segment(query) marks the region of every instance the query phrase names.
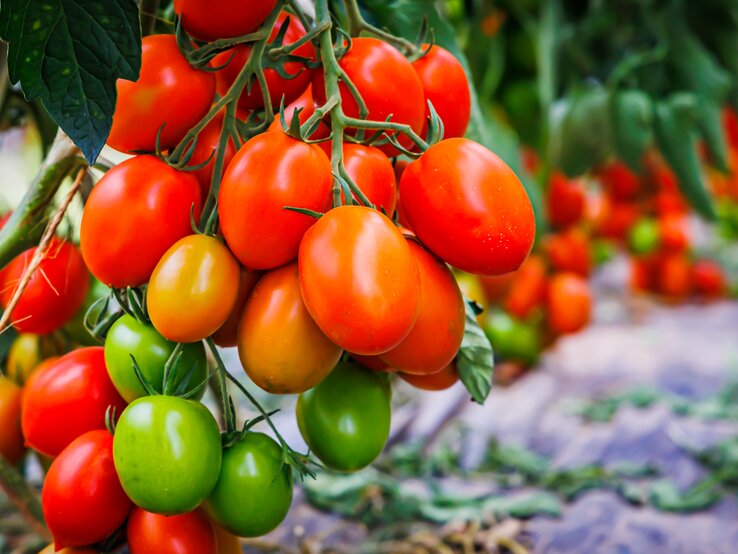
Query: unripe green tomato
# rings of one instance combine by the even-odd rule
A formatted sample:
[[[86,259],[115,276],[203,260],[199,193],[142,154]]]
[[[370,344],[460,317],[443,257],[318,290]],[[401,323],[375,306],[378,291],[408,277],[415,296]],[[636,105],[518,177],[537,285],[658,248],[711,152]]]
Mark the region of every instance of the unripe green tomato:
[[[106,366],[112,382],[123,398],[129,403],[147,394],[135,372],[131,355],[135,359],[144,377],[159,394],[163,391],[164,367],[177,343],[168,341],[156,331],[152,325],[140,322],[126,314],[117,320],[108,331],[104,348]],[[180,358],[174,369],[174,391],[181,395],[200,387],[194,398],[198,399],[202,397],[205,391],[204,383],[207,377],[207,363],[205,351],[202,342],[185,344]]]
[[[113,448],[114,464],[124,491],[135,504],[148,511],[164,515],[182,514],[195,509],[213,491],[221,468],[222,452],[220,432],[216,420],[206,407],[198,402],[171,396],[158,395],[140,398],[129,405],[122,413],[115,429]]]
[[[658,249],[661,239],[660,227],[657,220],[650,218],[640,218],[631,228],[628,233],[628,243],[631,251],[636,254],[642,255],[651,253]]]
[[[351,362],[341,362],[322,382],[299,396],[296,409],[298,423],[302,436],[312,451],[327,467],[342,471],[354,471],[369,465],[382,451],[389,436],[391,413],[391,389],[385,376],[362,368]]]
[[[69,336],[76,342],[83,346],[97,346],[101,343],[92,336],[85,327],[84,322],[85,316],[89,308],[98,300],[109,295],[110,290],[98,280],[91,276],[90,279],[90,286],[82,306],[70,321],[65,324],[64,329]],[[104,306],[100,305],[96,309],[96,314],[99,314]]]
[[[595,266],[603,264],[611,260],[616,255],[617,251],[615,244],[610,239],[598,239],[592,242],[592,254]]]
[[[293,485],[290,467],[284,464],[282,449],[273,439],[262,433],[249,432],[239,442],[224,450],[221,471],[216,485],[204,505],[209,514],[216,523],[231,533],[243,537],[255,537],[263,535],[275,529],[283,520],[289,510],[292,501]]]
[[[542,350],[542,343],[539,331],[536,325],[518,320],[501,311],[495,311],[490,314],[484,327],[486,333],[492,345],[496,359],[509,360],[519,362],[529,366],[536,363]]]

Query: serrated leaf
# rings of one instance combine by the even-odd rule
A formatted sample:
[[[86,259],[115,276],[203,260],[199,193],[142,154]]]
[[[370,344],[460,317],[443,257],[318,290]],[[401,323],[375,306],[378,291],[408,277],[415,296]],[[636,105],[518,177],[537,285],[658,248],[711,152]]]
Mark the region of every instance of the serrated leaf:
[[[494,357],[491,343],[477,322],[473,302],[465,301],[466,314],[465,331],[461,346],[457,355],[456,364],[460,379],[471,395],[473,400],[478,403],[483,404],[491,389],[494,365]]]
[[[0,37],[9,43],[8,63],[9,77],[14,84],[19,82],[26,97],[30,100],[38,97],[52,118],[80,148],[89,162],[93,163],[107,140],[116,103],[116,82],[118,78],[136,80],[139,74],[141,59],[141,34],[137,4],[132,0],[3,0],[0,6]]]

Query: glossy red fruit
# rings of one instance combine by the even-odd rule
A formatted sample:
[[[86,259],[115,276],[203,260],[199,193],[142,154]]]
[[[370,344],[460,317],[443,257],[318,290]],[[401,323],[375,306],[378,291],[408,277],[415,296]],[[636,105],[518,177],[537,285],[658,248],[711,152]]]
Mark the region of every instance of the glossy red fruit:
[[[578,180],[572,180],[568,178],[562,172],[555,172],[550,179],[546,197],[549,220],[552,226],[560,228],[564,228],[572,225],[581,220],[584,213],[586,197],[586,193],[583,184]]]
[[[592,298],[588,282],[581,276],[571,273],[558,273],[551,278],[548,289],[547,302],[547,314],[549,328],[556,334],[574,333],[581,330],[589,323],[592,309]]]
[[[692,267],[691,262],[685,253],[681,252],[670,253],[664,254],[658,258],[656,269],[656,285],[659,292],[674,300],[681,300],[690,294],[692,290]]]
[[[343,147],[344,165],[349,176],[375,206],[379,210],[383,211],[390,218],[394,215],[397,195],[397,185],[394,170],[388,157],[378,148],[358,144],[346,143]],[[345,196],[342,192],[342,202],[345,202]]]
[[[143,38],[140,78],[135,82],[122,79],[117,80],[117,102],[110,133],[107,143],[113,148],[122,152],[155,152],[158,134],[160,150],[167,150],[177,145],[187,133],[210,109],[215,94],[215,78],[213,73],[194,69],[180,52],[175,35],[151,35]]]
[[[376,210],[359,206],[344,206],[329,211],[306,233],[299,250],[299,273],[302,295],[309,313],[327,337],[342,348],[361,355],[374,355],[386,352],[398,345],[409,333],[416,321],[420,302],[420,280],[417,266],[405,238],[390,220]]]
[[[411,163],[403,173],[400,183],[400,193],[403,211],[412,229],[423,243],[444,261],[457,268],[472,274],[497,275],[513,271],[519,267],[529,254],[535,237],[535,218],[529,198],[518,177],[498,156],[481,145],[468,139],[456,138],[442,141],[432,146],[417,160]]]
[[[399,377],[413,386],[420,389],[428,391],[437,391],[444,390],[449,388],[459,381],[459,376],[455,366],[452,362],[440,371],[432,374],[424,375],[416,375],[404,373],[398,373]]]
[[[197,170],[190,172],[198,179],[202,192],[202,197],[203,205],[210,190],[213,176],[216,155],[215,153],[219,143],[224,118],[223,114],[219,114],[205,126],[205,128],[199,133],[196,145],[189,162],[189,166],[196,166],[205,162],[210,159],[209,163]],[[232,138],[229,138],[226,145],[223,161],[223,170],[225,171],[236,153],[236,149]]]
[[[314,114],[316,106],[312,91],[312,86],[308,85],[304,92],[295,100],[287,105],[284,110],[285,122],[289,125],[295,112],[298,112],[298,118],[301,123],[304,123]],[[322,121],[308,138],[312,140],[326,139],[330,134],[330,127],[323,121]],[[269,131],[283,131],[283,126],[280,118],[278,115],[269,127]],[[325,143],[318,143],[321,145]]]
[[[127,526],[127,535],[130,554],[218,554],[218,543],[215,527],[203,510],[199,508],[193,511],[181,515],[165,516],[146,511],[137,507],[131,511]]]
[[[237,153],[224,177],[221,185],[218,209],[222,232],[232,252],[244,266],[250,269],[271,269],[295,259],[302,236],[316,221],[314,217],[284,209],[286,206],[304,208],[318,212],[326,212],[331,206],[331,192],[333,180],[330,162],[319,146],[296,140],[282,133],[264,133],[249,140]]]
[[[547,235],[543,241],[543,249],[553,270],[560,272],[573,272],[585,277],[589,276],[592,268],[592,262],[591,247],[588,235],[583,231],[577,228],[572,228],[559,233]]]
[[[34,373],[25,386],[22,408],[22,428],[27,445],[48,456],[56,456],[77,437],[91,430],[104,429],[106,411],[110,405],[120,414],[126,405],[111,382],[105,365],[103,347],[89,347],[73,351],[60,358],[53,364]]]
[[[94,188],[87,201],[81,223],[81,248],[84,259],[91,272],[105,285],[115,287],[138,286],[147,282],[160,258],[178,240],[192,233],[191,216],[198,220],[201,209],[201,192],[197,179],[189,173],[175,170],[155,156],[136,156],[121,163],[107,172]]]
[[[32,275],[11,315],[11,321],[16,329],[23,333],[46,334],[57,330],[70,320],[83,305],[89,286],[89,273],[77,247],[62,239],[53,236],[42,260]],[[9,305],[25,273],[37,251],[37,246],[24,252],[8,264],[3,271],[4,281],[0,290],[0,304],[4,309]]]
[[[174,0],[174,12],[179,15],[184,29],[191,35],[201,40],[208,41],[236,37],[256,31],[265,20],[276,5],[276,0]]]
[[[109,536],[123,524],[132,506],[131,502],[124,492],[114,466],[112,451],[113,437],[106,429],[86,432],[68,445],[52,463],[46,475],[42,495],[43,514],[57,548],[89,545],[101,541]]]
[[[532,254],[514,274],[513,280],[503,304],[506,311],[519,319],[524,320],[535,310],[541,307],[545,300],[547,267],[540,255]]]

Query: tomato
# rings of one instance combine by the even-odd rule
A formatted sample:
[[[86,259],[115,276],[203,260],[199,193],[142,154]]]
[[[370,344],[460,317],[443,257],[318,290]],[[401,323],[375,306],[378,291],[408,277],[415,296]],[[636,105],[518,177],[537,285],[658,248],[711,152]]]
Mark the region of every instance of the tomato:
[[[119,414],[125,407],[126,403],[120,396],[111,382],[106,369],[102,347],[88,347],[75,350],[61,357],[53,364],[34,373],[26,385],[23,396],[22,427],[27,446],[49,456],[56,456],[75,439],[86,432],[105,428],[105,417],[108,407],[112,406]]]
[[[417,318],[420,302],[419,272],[411,250],[402,234],[384,215],[367,207],[344,206],[329,211],[306,233],[299,250],[299,268],[301,291],[308,311],[322,331],[337,345],[349,351],[362,355],[374,355],[386,352],[398,345],[410,332]]]
[[[495,311],[488,316],[484,329],[493,347],[496,359],[505,360],[512,360],[528,366],[534,365],[540,356],[543,346],[539,331],[536,325],[524,322],[512,317],[503,311]]]
[[[390,367],[387,363],[382,360],[380,356],[363,356],[351,353],[351,358],[358,364],[365,368],[372,370],[372,371],[389,373],[396,372],[395,368]]]
[[[8,378],[0,376],[0,455],[12,464],[16,464],[22,459],[25,452],[24,441],[21,426],[22,389]]]
[[[471,109],[471,99],[469,82],[464,68],[457,58],[447,50],[437,45],[433,45],[427,53],[412,63],[413,67],[420,79],[424,92],[426,104],[426,124],[430,114],[426,103],[430,101],[444,125],[444,138],[462,137],[465,133],[469,122]],[[430,45],[423,44],[421,49],[426,50]],[[425,135],[425,126],[422,134]]]
[[[364,369],[350,362],[341,362],[328,377],[315,387],[301,394],[297,400],[296,414],[301,434],[313,453],[329,468],[342,471],[355,471],[368,465],[382,452],[389,435],[391,415],[390,388],[383,375]]]
[[[224,451],[223,462],[217,484],[205,503],[205,508],[217,524],[235,535],[246,537],[254,537],[263,535],[273,530],[285,519],[292,500],[293,485],[290,467],[284,464],[282,448],[271,438],[261,433],[249,432],[238,442]]]
[[[479,277],[469,276],[477,279],[483,292],[484,296],[490,302],[497,302],[506,297],[515,279],[516,271],[499,276],[483,276]],[[461,290],[464,291],[463,285]]]
[[[225,347],[232,347],[238,345],[238,328],[244,308],[251,292],[263,273],[247,270],[240,267],[239,284],[235,302],[228,317],[224,323],[212,337],[214,341],[218,346]]]
[[[281,76],[276,69],[267,67],[264,71],[272,107],[277,111],[282,103],[288,104],[299,97],[311,82],[313,71],[298,61],[288,61],[283,63],[284,72],[290,77]],[[223,67],[216,72],[218,94],[225,95],[232,85],[251,54],[251,45],[241,44],[217,55],[212,62],[213,67]],[[277,19],[270,35],[270,44],[275,40],[281,27],[289,16],[289,23],[281,45],[289,45],[301,39],[307,32],[297,17],[283,12]],[[247,110],[264,108],[264,98],[258,82],[254,81],[250,92],[244,88],[238,102],[239,109]],[[292,55],[310,59],[315,59],[315,48],[308,42],[293,50]]]
[[[212,73],[193,68],[179,50],[175,35],[151,35],[143,38],[140,77],[136,82],[121,79],[117,81],[117,103],[107,144],[120,152],[132,152],[136,151],[155,152],[158,134],[161,150],[174,148],[192,127],[200,121],[210,109],[215,93],[215,78]]]
[[[194,510],[210,493],[215,485],[220,470],[222,457],[220,436],[217,422],[205,406],[197,402],[170,396],[148,396],[136,400],[128,406],[119,419],[116,429],[113,448],[114,460],[123,488],[136,505],[146,510],[165,515],[176,515]]]
[[[655,266],[654,257],[650,257],[638,258],[637,257],[631,258],[630,273],[630,285],[633,290],[638,291],[644,291],[653,290],[655,279]]]
[[[388,157],[379,149],[371,146],[349,143],[344,143],[343,148],[343,161],[348,175],[377,209],[382,211],[392,219],[395,209],[397,194],[397,187],[394,170]],[[342,203],[346,202],[344,193],[342,193]]]
[[[36,367],[42,362],[43,358],[41,339],[39,335],[26,333],[18,335],[13,341],[8,352],[6,363],[6,373],[8,378],[21,385],[28,379]]]
[[[422,82],[412,65],[397,49],[385,42],[376,38],[362,37],[352,39],[351,49],[339,60],[339,64],[361,95],[368,110],[368,118],[377,121],[385,121],[391,116],[391,122],[409,125],[417,133],[421,133],[424,125],[426,105]],[[342,82],[339,86],[344,114],[350,117],[359,117],[359,107],[348,88]],[[318,104],[322,105],[325,101],[325,81],[322,71],[317,71],[313,83],[313,93]],[[388,143],[380,148],[390,156],[397,155],[397,149]],[[408,147],[413,143],[403,136],[399,142]]]
[[[304,123],[314,114],[316,106],[312,92],[312,85],[308,85],[304,92],[294,101],[285,106],[284,112],[286,124],[290,123],[295,112],[299,110],[298,114],[298,118],[301,123]],[[326,123],[322,121],[308,138],[315,140],[324,139],[330,137],[330,130]],[[269,131],[277,131],[282,132],[283,128],[280,116],[278,115],[269,127]],[[318,143],[321,145],[326,143]]]
[[[127,535],[130,554],[218,554],[218,545],[215,527],[203,510],[197,509],[180,515],[166,516],[149,512],[137,507],[132,510],[127,525]]]
[[[570,271],[586,277],[592,272],[592,257],[590,241],[588,235],[578,228],[570,228],[559,233],[547,235],[543,240],[543,249],[547,256],[551,267],[556,271]]]
[[[236,301],[239,283],[239,265],[226,246],[216,238],[197,234],[179,240],[163,255],[153,272],[147,290],[147,308],[152,323],[159,333],[169,340],[186,343],[203,340],[217,331],[227,319]]]
[[[191,35],[201,40],[208,41],[213,41],[217,39],[231,38],[248,34],[258,29],[269,15],[276,5],[276,0],[174,0],[174,12],[179,15],[184,29]]]
[[[218,554],[242,554],[242,549],[240,541],[238,537],[228,532],[218,525],[214,525],[217,537]]]
[[[420,278],[420,306],[416,322],[409,334],[398,346],[381,355],[382,360],[400,372],[424,375],[437,373],[450,364],[457,352],[463,338],[466,318],[464,303],[459,287],[449,268],[414,240],[408,240],[411,250],[418,267]]]
[[[122,489],[113,461],[113,436],[106,430],[94,430],[81,435],[65,448],[52,463],[46,475],[42,493],[43,515],[57,547],[76,546],[85,546],[102,540],[114,533],[124,522],[133,505]]]
[[[692,268],[692,281],[695,291],[700,294],[710,297],[719,297],[725,294],[726,286],[726,280],[724,271],[719,264],[711,260],[703,259],[695,262]]]
[[[688,248],[690,242],[688,221],[680,215],[670,214],[661,217],[658,222],[660,234],[660,244],[663,250],[671,252],[682,252]]]
[[[197,166],[211,159],[205,166],[191,172],[197,178],[201,188],[203,203],[205,200],[210,190],[213,176],[216,156],[215,151],[219,144],[224,118],[223,114],[219,113],[214,119],[210,121],[198,135],[197,141],[191,157],[189,161],[189,166]],[[228,138],[226,144],[223,162],[223,168],[226,169],[236,153],[236,148],[232,138]]]
[[[113,287],[137,286],[147,282],[160,258],[176,241],[192,233],[191,214],[196,220],[200,217],[201,201],[199,184],[193,175],[172,168],[155,156],[137,156],[123,162],[108,171],[93,189],[85,206],[80,229],[82,254],[87,265],[95,276],[106,285]]]
[[[426,246],[447,263],[469,273],[492,275],[503,274],[517,269],[529,254],[535,237],[535,219],[528,195],[514,172],[496,155],[479,144],[467,139],[457,138],[442,141],[430,147],[420,158],[409,165],[400,180],[400,193],[404,212],[412,229]]]
[[[254,383],[268,392],[275,394],[289,394],[303,392],[320,382],[333,368],[341,357],[342,349],[331,342],[318,327],[306,309],[301,295],[297,264],[293,263],[266,273],[256,285],[246,304],[239,328],[239,356],[244,369]]]
[[[605,189],[613,199],[620,201],[628,201],[633,199],[637,196],[641,186],[639,177],[634,173],[623,163],[619,161],[613,161],[598,170],[598,176]]]
[[[107,335],[104,349],[106,366],[112,382],[122,397],[129,403],[147,394],[133,370],[133,357],[146,380],[159,392],[163,390],[164,366],[177,345],[163,338],[151,325],[140,322],[128,315],[123,315],[110,328]],[[205,351],[201,342],[184,345],[180,360],[174,368],[175,374],[174,380],[175,388],[184,387],[183,394],[191,391],[205,383],[207,376],[207,363]],[[195,398],[201,398],[206,388],[202,386]]]
[[[625,240],[630,229],[640,217],[640,211],[637,205],[623,202],[611,202],[605,198],[603,198],[602,206],[595,222],[596,233],[600,236],[617,240]]]
[[[645,217],[638,220],[630,229],[628,233],[628,245],[633,253],[638,254],[649,254],[655,251],[659,248],[662,239],[659,222],[651,218]]]
[[[302,236],[316,221],[313,217],[284,209],[288,206],[324,212],[330,209],[333,178],[330,162],[319,146],[296,140],[282,133],[264,133],[249,140],[239,151],[230,165],[221,185],[218,210],[222,231],[230,249],[243,265],[250,269],[272,269],[295,259]]]
[[[546,277],[547,272],[546,265],[540,257],[534,254],[529,257],[515,274],[507,295],[503,303],[505,310],[519,319],[527,319],[533,311],[542,306],[544,302],[547,282]]]
[[[570,180],[561,172],[554,172],[550,179],[546,197],[549,220],[552,226],[562,228],[570,226],[576,223],[582,219],[584,212],[586,197],[586,193],[583,184],[578,180]]]
[[[459,380],[459,376],[455,366],[452,362],[440,371],[432,374],[422,375],[416,375],[404,373],[398,373],[399,377],[416,388],[429,391],[436,391],[445,390],[451,387]]]
[[[685,253],[682,252],[666,253],[657,260],[656,271],[656,286],[658,291],[670,298],[679,300],[689,295],[692,289],[692,267],[691,262]]]
[[[592,309],[592,302],[591,293],[588,282],[581,276],[571,273],[558,273],[551,278],[547,297],[547,316],[550,329],[556,334],[574,333],[585,327],[589,322]]]
[[[36,269],[12,312],[11,319],[15,328],[22,333],[46,334],[55,331],[65,324],[83,304],[89,285],[89,275],[78,249],[71,243],[53,236],[44,257]],[[0,305],[6,309],[38,248],[34,247],[24,252],[8,264],[4,270],[4,284],[0,293]]]

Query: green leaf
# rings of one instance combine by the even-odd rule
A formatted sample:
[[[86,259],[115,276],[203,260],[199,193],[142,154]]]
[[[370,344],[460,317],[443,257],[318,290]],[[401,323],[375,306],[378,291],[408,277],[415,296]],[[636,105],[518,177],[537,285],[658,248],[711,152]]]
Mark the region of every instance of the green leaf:
[[[643,156],[653,137],[652,125],[653,115],[652,102],[648,94],[640,90],[627,90],[616,92],[612,95],[610,108],[614,147],[618,156],[636,173],[641,173]]]
[[[492,347],[484,332],[478,325],[472,302],[465,302],[466,310],[466,318],[465,331],[461,346],[457,355],[456,364],[460,379],[471,395],[474,401],[483,404],[491,389],[494,364],[494,360]]]
[[[674,512],[693,512],[703,510],[712,506],[721,498],[721,494],[713,481],[709,477],[683,492],[679,491],[673,483],[664,479],[652,484],[649,497],[649,503],[659,510]]]
[[[89,162],[93,163],[107,140],[116,103],[116,82],[118,77],[135,81],[139,75],[141,59],[141,34],[137,4],[132,0],[3,0],[0,6],[0,37],[10,43],[8,58],[9,77],[13,83],[19,83],[28,100],[39,98],[52,118],[80,148]]]

